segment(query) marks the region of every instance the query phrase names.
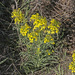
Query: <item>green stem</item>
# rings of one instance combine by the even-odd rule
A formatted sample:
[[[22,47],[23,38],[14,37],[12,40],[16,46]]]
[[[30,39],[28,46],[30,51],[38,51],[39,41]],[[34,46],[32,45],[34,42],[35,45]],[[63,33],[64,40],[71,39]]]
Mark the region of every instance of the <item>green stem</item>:
[[[39,33],[39,45],[40,43],[40,31]]]
[[[41,66],[40,65],[40,60],[39,51],[38,53],[38,57],[37,61],[38,59],[37,63],[37,67]],[[39,35],[39,39],[38,48],[40,48],[40,32]]]
[[[72,74],[75,75],[75,73]]]
[[[21,45],[21,40],[19,32],[19,28],[17,26],[17,32],[19,39],[19,45]]]
[[[40,48],[40,32],[39,35],[39,39],[38,48]]]
[[[72,75],[75,75],[75,73],[72,73]]]

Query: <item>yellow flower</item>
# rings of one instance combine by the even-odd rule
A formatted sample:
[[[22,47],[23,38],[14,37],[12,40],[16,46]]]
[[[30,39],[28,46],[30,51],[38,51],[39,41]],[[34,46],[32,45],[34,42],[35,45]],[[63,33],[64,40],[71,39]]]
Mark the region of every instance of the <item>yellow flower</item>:
[[[72,57],[74,58],[75,57],[75,53],[73,53]]]
[[[33,38],[29,38],[29,39],[32,44],[34,39]]]
[[[51,19],[51,21],[49,22],[54,23],[55,21],[55,19]]]
[[[50,43],[53,44],[55,44],[55,42]]]
[[[35,38],[35,41],[37,41],[37,38]]]
[[[47,38],[44,38],[44,43],[48,42],[47,41]]]
[[[36,49],[39,51],[40,49],[41,48]]]
[[[48,55],[51,55],[49,52]]]
[[[47,51],[48,55],[50,55],[52,54],[48,51],[50,50],[46,50],[46,53]]]
[[[48,50],[45,51],[48,52]]]
[[[47,27],[44,26],[42,26],[40,30],[43,30]]]
[[[54,34],[56,32],[52,31],[51,34]]]
[[[51,51],[54,52],[54,50]]]
[[[49,35],[50,33],[49,29],[48,31],[47,31]]]

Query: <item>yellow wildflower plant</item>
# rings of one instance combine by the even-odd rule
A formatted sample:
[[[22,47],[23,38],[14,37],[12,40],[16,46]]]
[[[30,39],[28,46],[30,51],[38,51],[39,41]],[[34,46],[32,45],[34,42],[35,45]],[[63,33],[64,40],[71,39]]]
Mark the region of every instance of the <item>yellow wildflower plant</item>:
[[[23,22],[24,18],[24,14],[22,14],[22,10],[21,12],[20,8],[16,9],[14,9],[11,15],[12,18],[14,18],[15,24],[19,24],[19,23]]]
[[[20,31],[20,33],[24,36],[26,36],[27,32],[29,32],[29,30],[31,27],[27,25],[27,23],[23,26],[21,26]]]
[[[51,50],[53,47],[54,49],[53,44],[55,44],[53,36],[53,34],[58,33],[59,31],[58,29],[60,24],[54,19],[51,20],[49,24],[46,18],[46,17],[41,16],[37,13],[31,16],[29,21],[27,22],[24,16],[25,16],[20,9],[21,8],[15,9],[14,9],[11,15],[11,16],[14,20],[16,27],[17,31],[21,33],[22,36],[24,36],[24,37],[20,37],[20,34],[19,37],[22,38],[18,40],[23,43],[26,47],[27,50],[26,51],[21,53],[23,57],[23,59],[25,59],[25,55],[27,56],[28,60],[24,61],[23,60],[24,64],[22,65],[26,66],[23,68],[25,68],[25,72],[28,71],[26,74],[28,73],[28,74],[35,71],[34,70],[36,67],[38,71],[39,68],[45,67],[48,63],[50,64],[52,60],[50,61],[51,56],[53,58],[51,54],[55,51],[53,50]],[[49,48],[47,47],[51,47],[51,48],[50,50],[44,50],[47,49]],[[72,70],[74,70],[74,67],[72,64],[74,63],[71,64],[69,64],[73,66]],[[73,62],[75,61],[73,58]],[[54,59],[56,59],[55,56]],[[71,68],[71,67],[70,65],[70,70]],[[74,59],[74,54],[73,57]],[[32,21],[32,25],[31,23]],[[28,24],[29,22],[29,26]],[[45,61],[47,62],[44,62]]]
[[[69,65],[69,69],[71,69],[73,73],[74,71],[75,73],[75,49],[72,55],[73,59],[73,60]]]

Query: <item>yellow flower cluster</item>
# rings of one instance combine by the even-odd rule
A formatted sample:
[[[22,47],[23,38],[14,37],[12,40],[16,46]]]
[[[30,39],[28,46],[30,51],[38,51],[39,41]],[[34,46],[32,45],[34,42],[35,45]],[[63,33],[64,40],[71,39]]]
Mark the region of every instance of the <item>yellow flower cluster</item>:
[[[34,38],[36,42],[37,40],[38,33],[36,32],[32,32],[28,34],[28,37],[31,43],[33,43]]]
[[[36,31],[34,30],[38,31],[37,30],[40,31],[41,31],[45,29],[47,25],[47,21],[45,17],[43,19],[43,16],[39,16],[39,14],[37,12],[36,14],[31,16],[30,21],[34,21],[33,24],[34,26],[33,31]]]
[[[53,49],[52,52],[49,52],[49,50],[47,50],[45,51],[49,54],[47,55],[50,55],[55,52],[54,51]]]
[[[12,19],[13,17],[16,25],[17,24],[21,23],[24,19],[24,13],[23,15],[20,9],[20,8],[16,9],[14,9],[11,15]]]
[[[29,30],[31,27],[27,25],[27,23],[23,26],[21,26],[20,31],[20,33],[24,36],[26,36],[27,32],[29,32]]]
[[[49,35],[45,35],[47,36],[44,38],[44,43],[51,42],[51,44],[55,44],[54,41],[53,37]]]
[[[73,73],[74,71],[75,73],[75,49],[72,56],[73,57],[73,61],[69,64],[69,69],[71,69]]]
[[[37,41],[39,35],[38,34],[41,33],[41,30],[43,32],[46,31],[48,33],[45,35],[45,38],[44,38],[44,43],[51,42],[51,44],[55,44],[54,41],[53,37],[51,36],[51,34],[55,34],[55,33],[58,33],[59,30],[58,29],[59,28],[59,22],[56,21],[55,19],[53,19],[51,20],[51,24],[50,25],[47,25],[47,19],[44,17],[43,16],[39,16],[39,14],[37,13],[33,15],[30,17],[30,21],[32,21],[33,22],[33,28],[32,28],[32,32],[27,34],[27,32],[29,32],[29,30],[31,27],[26,24],[24,26],[21,26],[20,32],[23,36],[26,36],[26,34],[27,34],[27,36],[32,44],[34,40]],[[14,13],[14,16],[13,17],[16,17],[15,19],[20,16],[18,16],[18,12],[15,13],[13,12]],[[20,9],[18,9],[17,11],[20,11]],[[18,22],[20,21],[17,20]],[[16,10],[13,10],[16,11]],[[15,16],[15,15],[17,15]],[[17,14],[16,13],[17,13]],[[16,16],[17,16],[17,17]]]
[[[49,26],[48,24],[48,29],[50,30],[47,31],[49,35],[50,32],[50,34],[54,34],[59,32],[59,29],[58,29],[60,26],[59,27],[60,23],[54,19],[53,19],[49,22],[51,22]]]

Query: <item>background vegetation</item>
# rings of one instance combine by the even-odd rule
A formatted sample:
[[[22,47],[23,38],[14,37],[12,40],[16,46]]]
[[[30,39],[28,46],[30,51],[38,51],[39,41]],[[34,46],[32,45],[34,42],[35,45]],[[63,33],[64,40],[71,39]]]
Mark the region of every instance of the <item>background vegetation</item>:
[[[46,67],[38,69],[33,72],[29,72],[28,75],[73,75],[73,72],[72,74],[70,69],[69,71],[69,64],[72,60],[71,54],[72,56],[74,49],[75,51],[75,22],[74,24],[75,16],[75,1],[73,0],[6,0],[0,0],[0,75],[27,75],[25,69],[24,71],[24,66],[22,66],[23,64],[21,63],[28,59],[19,55],[23,55],[24,57],[24,53],[26,50],[26,46],[20,42],[20,39],[18,31],[16,27],[12,18],[11,19],[11,14],[14,9],[21,8],[23,14],[25,14],[25,18],[28,19],[29,19],[32,14],[38,13],[42,16],[46,17],[47,19],[47,21],[49,21],[54,18],[55,19],[61,23],[60,31],[55,42],[56,43],[53,48],[55,52],[55,56],[57,56],[57,63],[55,64],[49,65],[51,64],[46,65]],[[47,48],[50,49],[50,48],[51,47]]]

